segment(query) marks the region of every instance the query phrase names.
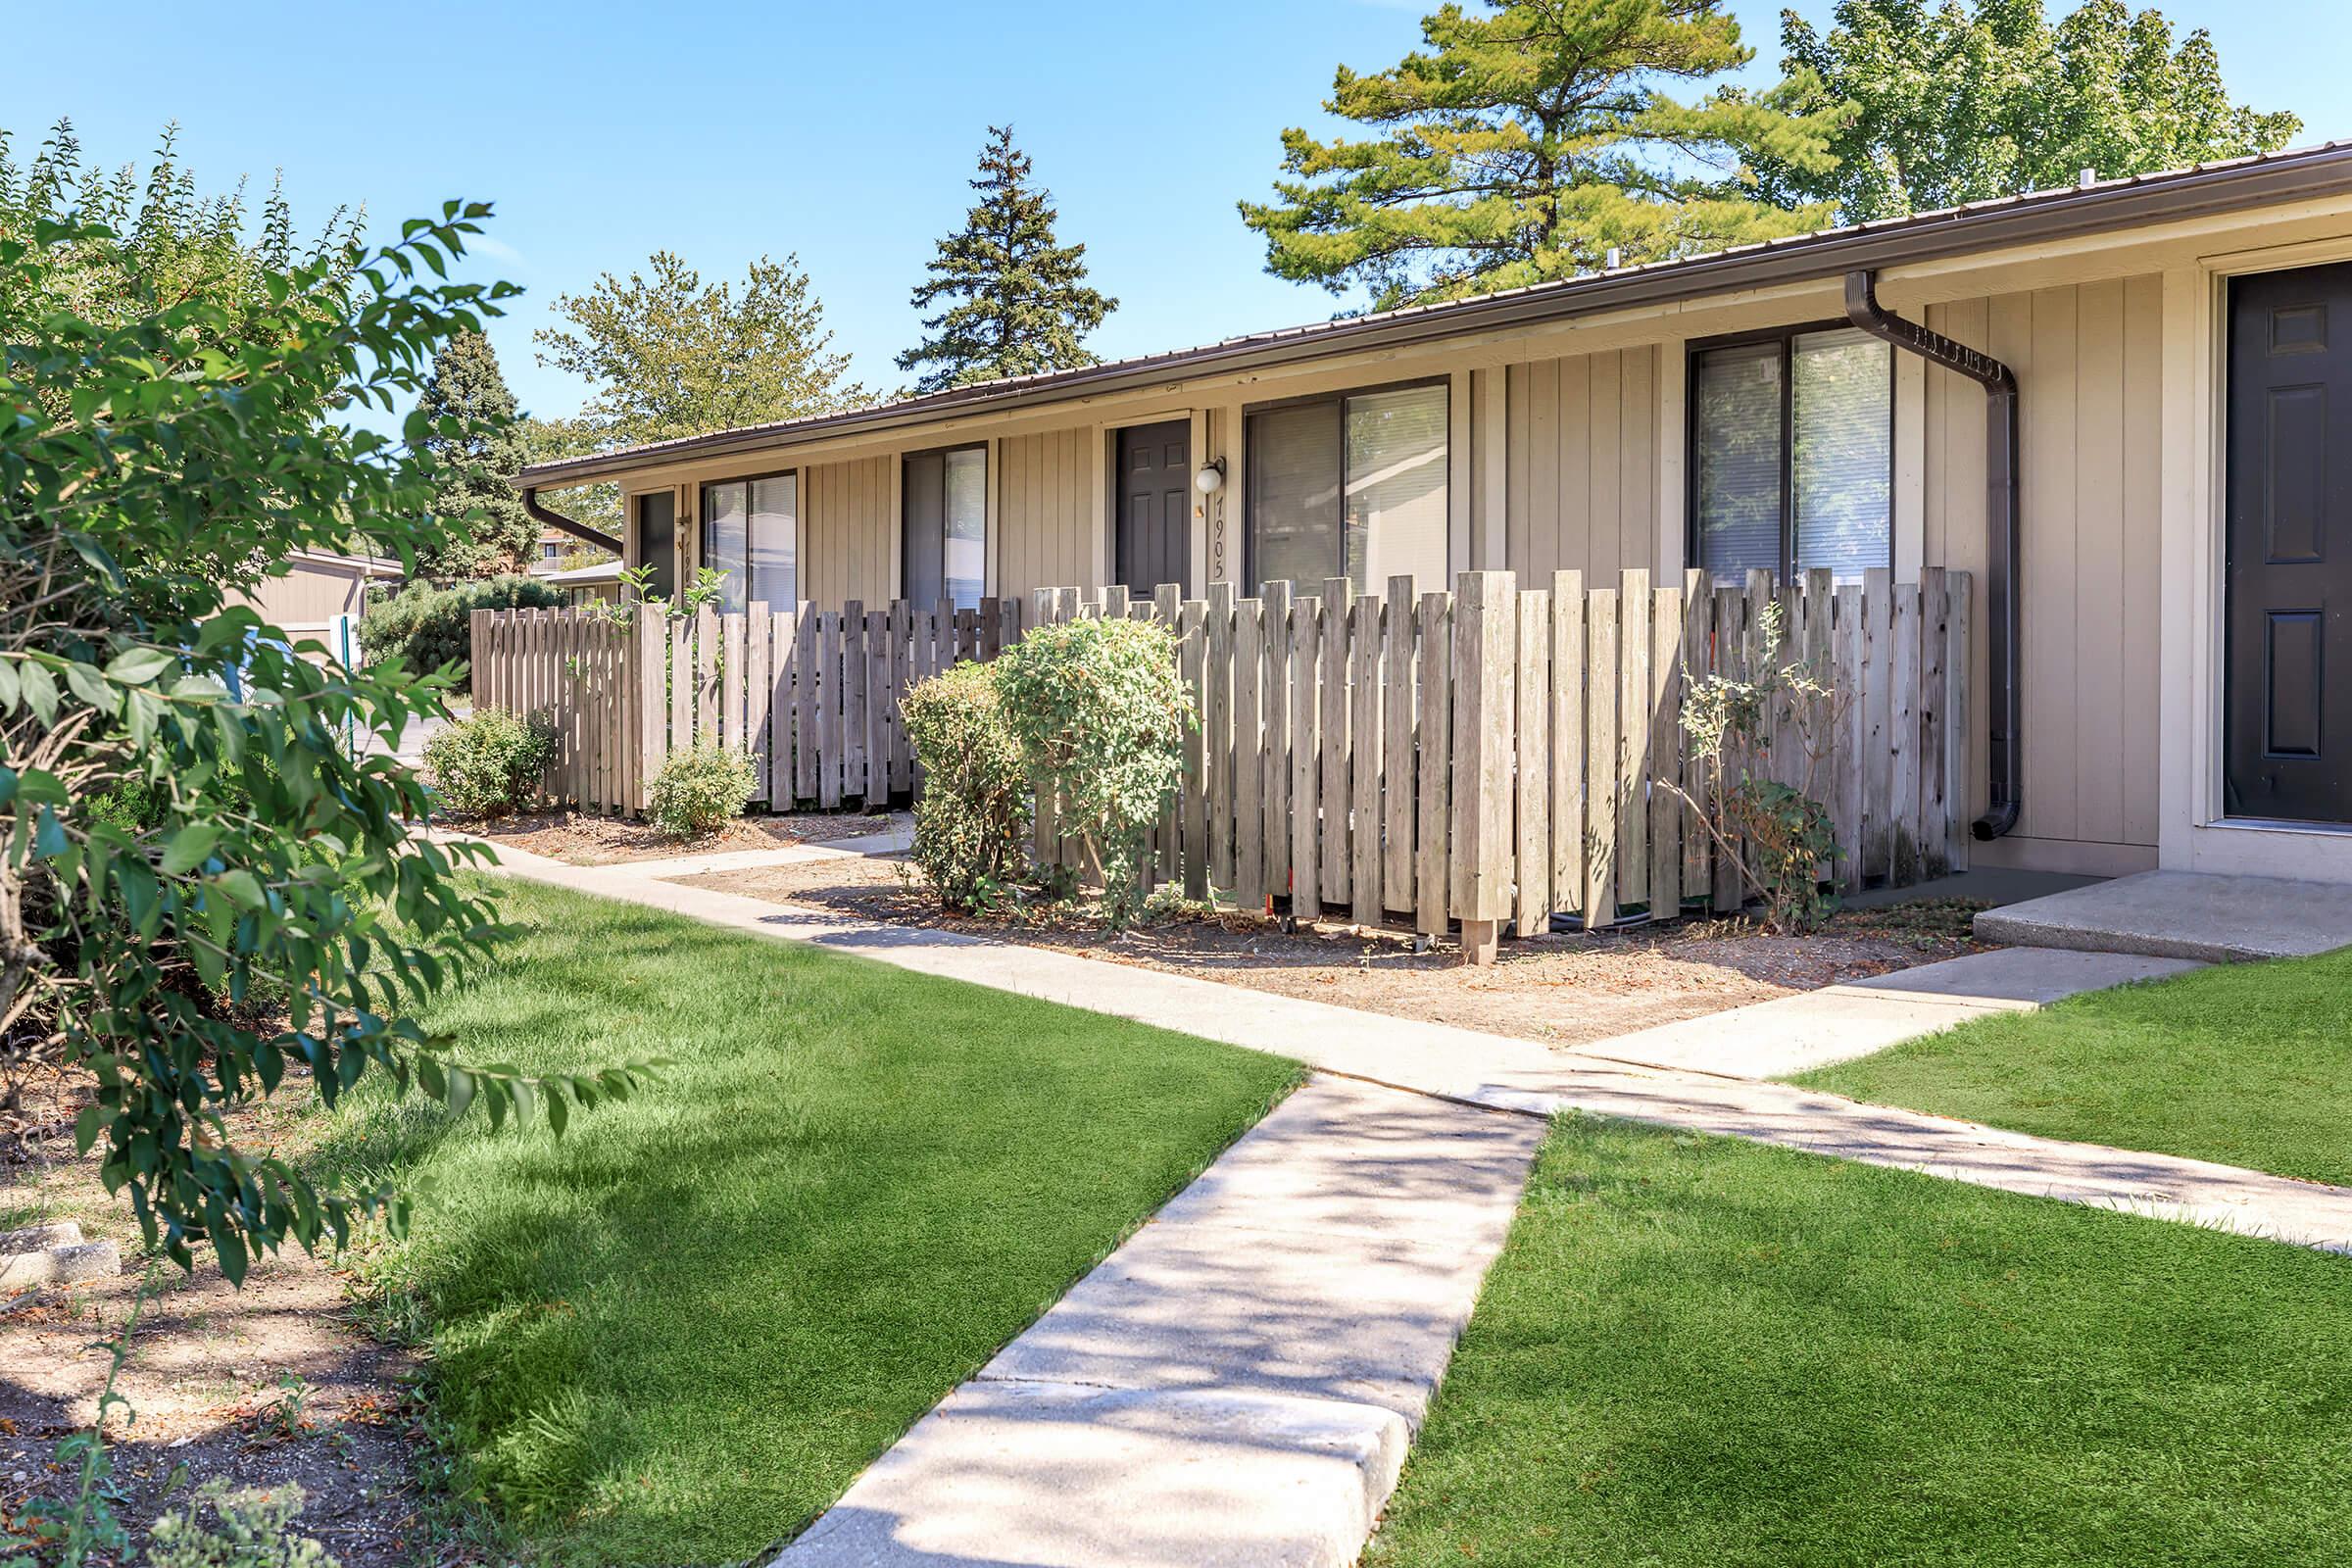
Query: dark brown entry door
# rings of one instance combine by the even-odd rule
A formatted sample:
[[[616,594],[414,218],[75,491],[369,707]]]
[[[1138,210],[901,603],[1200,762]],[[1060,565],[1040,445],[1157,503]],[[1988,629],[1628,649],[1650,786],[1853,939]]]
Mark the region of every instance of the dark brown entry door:
[[[2231,289],[2227,462],[2226,811],[2239,817],[2352,822],[2352,264],[2238,278]]]
[[[1188,584],[1192,484],[1188,421],[1182,419],[1119,430],[1117,440],[1116,570],[1118,580],[1139,596],[1148,596],[1162,582]]]

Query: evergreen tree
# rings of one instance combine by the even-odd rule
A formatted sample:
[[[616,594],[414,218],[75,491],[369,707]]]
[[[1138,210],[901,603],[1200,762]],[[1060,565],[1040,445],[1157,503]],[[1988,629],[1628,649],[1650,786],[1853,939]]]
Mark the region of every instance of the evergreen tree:
[[[436,550],[418,562],[418,569],[429,575],[482,576],[522,569],[533,557],[540,527],[528,516],[513,479],[528,459],[524,430],[517,418],[517,406],[487,338],[477,331],[460,331],[439,348],[418,403],[417,416],[428,424],[420,445],[435,477],[434,514],[450,522]]]
[[[1827,168],[1836,109],[1795,113],[1809,84],[1788,81],[1756,94],[1722,85],[1688,104],[1667,96],[1662,83],[1707,81],[1753,58],[1720,0],[1484,0],[1477,15],[1449,2],[1421,24],[1427,48],[1370,76],[1340,68],[1327,111],[1380,130],[1372,139],[1319,141],[1298,127],[1284,131],[1283,172],[1273,204],[1241,203],[1243,220],[1267,237],[1268,271],[1339,292],[1365,286],[1375,310],[1529,284],[1595,270],[1615,248],[1628,264],[1668,259],[1819,227],[1833,213],[1828,203],[1788,209],[1757,199],[1751,166],[1760,158],[1806,171]]]
[[[2230,101],[2210,36],[2200,28],[2175,46],[2172,25],[2153,8],[2133,14],[2119,0],[2089,0],[2052,27],[2039,0],[1840,0],[1826,35],[1790,11],[1782,17],[1787,71],[1814,86],[1811,106],[1841,109],[1848,122],[1830,141],[1838,161],[1832,169],[1760,166],[1767,191],[1788,201],[1834,200],[1849,222],[1899,216],[2021,192],[2073,185],[2084,167],[2110,178],[2278,149],[2302,128],[2291,114],[2262,114]]]
[[[939,242],[937,255],[926,267],[931,276],[912,291],[911,303],[918,311],[949,299],[949,308],[921,321],[927,336],[917,347],[897,357],[902,370],[928,367],[916,382],[920,392],[932,392],[980,381],[1097,364],[1082,340],[1118,303],[1085,284],[1084,244],[1058,245],[1052,194],[1030,183],[1032,161],[1014,145],[1011,127],[991,127],[971,188],[982,193],[960,231]]]

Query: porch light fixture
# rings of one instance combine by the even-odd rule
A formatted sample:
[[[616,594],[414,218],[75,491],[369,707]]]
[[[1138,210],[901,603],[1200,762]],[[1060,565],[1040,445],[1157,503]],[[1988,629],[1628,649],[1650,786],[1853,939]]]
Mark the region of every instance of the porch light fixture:
[[[1196,490],[1203,496],[1215,495],[1223,486],[1226,476],[1226,460],[1220,455],[1203,464],[1196,473],[1194,481]]]

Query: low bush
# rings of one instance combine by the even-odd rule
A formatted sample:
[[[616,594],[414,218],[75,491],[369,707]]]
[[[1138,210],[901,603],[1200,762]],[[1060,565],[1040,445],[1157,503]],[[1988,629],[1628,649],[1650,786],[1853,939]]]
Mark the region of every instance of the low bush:
[[[526,719],[504,710],[489,709],[434,734],[423,747],[424,767],[444,805],[458,814],[495,817],[512,811],[535,795],[542,775],[554,753],[554,738],[547,724],[535,717]]]
[[[1084,618],[1034,628],[1002,654],[992,667],[997,693],[1035,785],[1055,791],[1055,809],[1064,831],[1078,839],[1102,888],[1102,916],[1114,929],[1129,922],[1143,906],[1142,869],[1148,836],[1180,775],[1182,734],[1195,719],[1189,695],[1177,671],[1174,636],[1158,621]]]
[[[907,737],[924,773],[924,788],[915,806],[914,861],[950,909],[989,908],[1023,871],[1033,794],[1018,742],[1003,709],[992,666],[967,662],[910,687],[901,709]]]
[[[740,814],[758,788],[752,759],[743,751],[706,742],[668,756],[648,790],[648,811],[655,824],[664,832],[679,837],[701,837]]]
[[[293,1526],[307,1498],[301,1486],[290,1483],[275,1489],[231,1490],[218,1478],[199,1489],[182,1508],[164,1513],[153,1525],[146,1558],[147,1568],[337,1568],[337,1562],[317,1540],[295,1533]],[[209,1527],[201,1518],[201,1508],[209,1503],[218,1523]]]
[[[366,608],[359,628],[364,659],[372,666],[397,657],[411,672],[432,671],[450,662],[467,661],[470,655],[470,612],[476,609],[556,608],[565,603],[563,592],[527,575],[503,575],[438,588],[426,582],[413,583],[397,595]],[[469,677],[457,683],[459,691],[468,689]]]

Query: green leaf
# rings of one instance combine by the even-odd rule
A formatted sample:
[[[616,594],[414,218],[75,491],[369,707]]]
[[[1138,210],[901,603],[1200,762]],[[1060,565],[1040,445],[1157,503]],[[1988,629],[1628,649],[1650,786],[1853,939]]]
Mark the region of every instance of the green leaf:
[[[199,822],[189,824],[179,829],[169,842],[161,862],[161,870],[167,875],[183,875],[204,861],[220,839],[220,830],[216,824]]]
[[[124,685],[136,686],[148,684],[165,670],[174,666],[178,661],[173,654],[159,649],[139,647],[125,650],[107,665],[106,674],[109,679]]]
[[[54,860],[63,858],[72,847],[54,808],[43,804],[38,812],[33,842],[34,853],[37,857]]]
[[[212,883],[237,905],[248,908],[259,909],[266,906],[266,900],[263,890],[252,872],[241,867],[235,867],[225,871],[212,879]]]

